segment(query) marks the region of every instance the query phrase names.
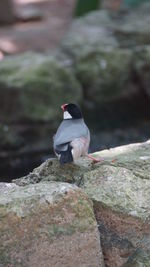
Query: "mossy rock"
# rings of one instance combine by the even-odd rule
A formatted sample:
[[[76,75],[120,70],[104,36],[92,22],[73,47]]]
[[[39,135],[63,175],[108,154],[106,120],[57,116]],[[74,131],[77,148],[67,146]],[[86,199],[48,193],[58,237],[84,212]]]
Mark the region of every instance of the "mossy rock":
[[[105,256],[105,261],[106,265],[111,266],[132,266],[148,266],[149,261],[150,249],[150,229],[149,225],[150,217],[150,210],[149,206],[150,200],[150,141],[147,142],[127,145],[97,152],[93,154],[94,157],[103,159],[102,161],[96,164],[92,164],[91,161],[83,158],[74,164],[70,164],[63,166],[60,165],[57,159],[52,159],[48,160],[25,177],[14,181],[15,183],[26,187],[27,184],[36,183],[40,183],[44,181],[67,181],[70,183],[76,183],[93,202],[95,215],[98,223],[101,236],[102,245]],[[55,231],[60,232],[63,230],[59,229]]]
[[[104,267],[103,260],[98,238],[96,223],[91,202],[84,193],[74,185],[63,183],[52,182],[46,183],[47,182],[34,185],[30,185],[23,187],[18,187],[17,185],[11,184],[0,183],[0,237],[1,241],[0,246],[0,265],[5,267],[11,264],[12,265],[17,267],[22,266],[62,266],[64,267],[68,265],[68,258],[72,259],[70,260],[69,267],[84,265],[87,266]]]
[[[71,72],[64,67],[56,61],[53,57],[30,53],[10,57],[3,60],[0,65],[0,88],[1,110],[1,120],[9,121],[18,121],[24,119],[32,121],[54,121],[61,116],[60,107],[62,103],[69,102],[81,102],[82,98],[82,92],[79,84]]]
[[[16,179],[13,180],[14,183],[20,186],[25,186],[30,184],[34,184],[45,181],[53,181],[66,182],[78,185],[79,186],[81,185],[83,177],[84,174],[93,168],[91,161],[91,160],[85,158],[81,159],[74,164],[72,163],[63,165],[60,165],[60,162],[56,158],[54,159],[50,159],[46,160],[43,164],[36,168],[30,173],[27,176]]]
[[[65,37],[62,43],[61,47],[63,52],[68,56],[74,59],[75,60],[88,53],[94,50],[95,51],[101,47],[104,48],[104,47],[109,49],[113,47],[118,47],[118,43],[117,39],[113,34],[113,32],[107,29],[108,25],[112,24],[111,18],[109,16],[108,12],[104,10],[100,11],[91,12],[90,14],[83,17],[79,19],[74,20],[74,21],[69,31]]]
[[[95,157],[102,157],[104,162],[97,164],[96,169],[85,173],[83,177],[82,187],[89,197],[93,200],[95,213],[99,226],[100,232],[103,236],[102,242],[103,250],[106,256],[106,264],[109,266],[132,266],[148,266],[150,254],[150,234],[149,236],[150,230],[149,224],[150,218],[150,210],[149,206],[150,200],[150,142],[148,142],[123,146],[108,150],[105,150],[94,154]],[[135,254],[136,249],[141,249],[141,253]]]
[[[128,259],[127,263],[124,264],[123,267],[149,267],[150,265],[150,254],[147,253],[140,248],[136,250],[130,258],[129,256],[129,261]]]
[[[84,183],[82,183],[85,190],[93,200],[101,202],[105,206],[117,212],[123,213],[127,215],[130,215],[143,221],[144,223],[149,218],[150,214],[149,204],[150,188],[150,141],[144,143],[134,144],[117,147],[109,150],[105,150],[92,154],[96,157],[100,157],[104,158],[104,163],[98,164],[95,170],[92,170],[86,173],[83,178]],[[140,195],[140,206],[138,201]],[[98,185],[98,180],[100,184]]]
[[[121,98],[126,97],[131,97],[135,92],[136,94],[136,90],[133,86],[133,90],[129,85],[130,77],[132,65],[132,54],[130,50],[126,49],[113,49],[108,51],[108,50],[104,48],[102,49],[98,49],[81,57],[76,63],[75,68],[75,72],[78,79],[82,85],[86,99],[95,103],[103,105],[104,103],[108,103]]]
[[[116,24],[114,28],[117,39],[121,46],[132,47],[136,45],[146,45],[150,44],[150,31],[149,27],[150,19],[149,15],[150,9],[150,3],[146,2],[148,3],[144,3],[137,8],[132,10],[133,11],[129,12],[124,16],[122,22],[120,19],[120,23]]]

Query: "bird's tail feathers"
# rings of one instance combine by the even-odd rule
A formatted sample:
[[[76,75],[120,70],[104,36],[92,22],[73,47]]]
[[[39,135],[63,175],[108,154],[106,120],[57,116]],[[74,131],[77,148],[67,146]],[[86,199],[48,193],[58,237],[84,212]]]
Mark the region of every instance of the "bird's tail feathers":
[[[73,158],[71,150],[72,150],[72,148],[69,144],[68,147],[69,148],[65,151],[61,151],[60,153],[60,157],[59,161],[60,159],[60,164],[63,165],[64,164],[73,162]]]

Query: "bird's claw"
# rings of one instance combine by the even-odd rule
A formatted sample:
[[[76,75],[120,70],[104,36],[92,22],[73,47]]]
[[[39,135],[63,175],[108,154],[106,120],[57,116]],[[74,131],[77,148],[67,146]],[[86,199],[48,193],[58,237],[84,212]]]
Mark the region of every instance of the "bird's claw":
[[[91,159],[93,164],[100,163],[98,162],[103,162],[105,160],[102,158],[96,158],[88,154],[87,157]]]

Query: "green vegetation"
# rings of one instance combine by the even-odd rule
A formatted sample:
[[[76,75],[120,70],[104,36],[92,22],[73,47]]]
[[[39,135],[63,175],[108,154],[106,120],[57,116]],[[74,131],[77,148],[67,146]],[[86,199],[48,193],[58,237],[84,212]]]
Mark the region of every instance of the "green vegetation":
[[[91,11],[99,9],[100,5],[100,0],[78,0],[76,5],[75,12],[75,16],[81,16]]]

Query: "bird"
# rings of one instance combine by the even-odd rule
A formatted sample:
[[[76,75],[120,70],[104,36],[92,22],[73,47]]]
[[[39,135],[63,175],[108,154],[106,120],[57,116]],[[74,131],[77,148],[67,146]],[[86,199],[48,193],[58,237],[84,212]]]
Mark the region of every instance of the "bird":
[[[54,151],[59,160],[60,164],[63,165],[67,163],[75,162],[78,159],[83,156],[87,156],[95,162],[99,162],[99,160],[95,158],[88,154],[88,152],[90,141],[90,132],[87,126],[84,121],[82,113],[78,105],[77,105],[73,103],[69,103],[67,104],[63,104],[61,107],[63,111],[63,120],[58,128],[56,133],[53,138],[53,145]]]

